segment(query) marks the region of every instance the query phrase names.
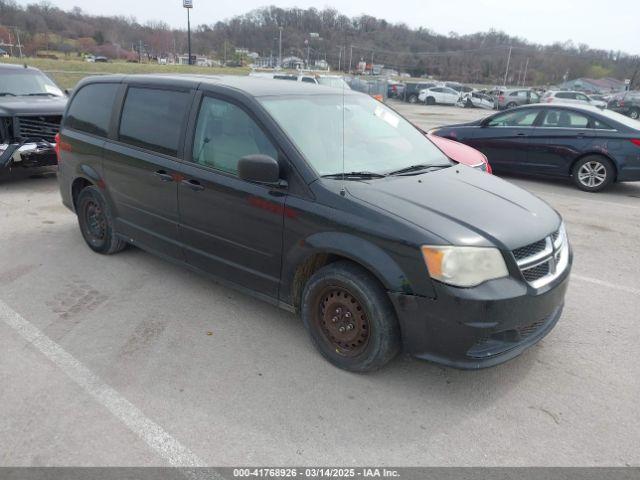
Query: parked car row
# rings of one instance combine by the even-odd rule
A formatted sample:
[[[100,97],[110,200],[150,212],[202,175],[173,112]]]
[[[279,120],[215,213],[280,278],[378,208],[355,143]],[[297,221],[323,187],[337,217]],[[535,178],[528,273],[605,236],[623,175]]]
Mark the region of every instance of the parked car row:
[[[410,103],[424,103],[428,105],[442,104],[447,105],[452,105],[456,104],[461,107],[503,110],[542,102],[547,103],[578,104],[590,105],[602,109],[608,108],[637,120],[640,116],[640,92],[629,92],[609,97],[602,95],[585,93],[576,91],[550,90],[546,91],[530,88],[518,88],[496,87],[489,89],[476,89],[453,82],[420,82],[403,84],[395,81],[389,83],[389,97],[402,99]]]

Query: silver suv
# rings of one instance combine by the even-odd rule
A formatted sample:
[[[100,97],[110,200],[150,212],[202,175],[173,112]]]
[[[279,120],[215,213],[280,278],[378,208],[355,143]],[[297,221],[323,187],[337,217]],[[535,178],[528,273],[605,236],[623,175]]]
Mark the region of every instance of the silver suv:
[[[494,104],[494,108],[499,110],[515,108],[516,107],[540,102],[540,98],[538,94],[529,89],[515,89],[511,90],[506,90],[495,97]]]
[[[606,102],[592,98],[582,92],[572,91],[549,91],[544,94],[542,101],[544,103],[552,103],[575,104],[585,104],[594,106],[600,108],[606,108]]]

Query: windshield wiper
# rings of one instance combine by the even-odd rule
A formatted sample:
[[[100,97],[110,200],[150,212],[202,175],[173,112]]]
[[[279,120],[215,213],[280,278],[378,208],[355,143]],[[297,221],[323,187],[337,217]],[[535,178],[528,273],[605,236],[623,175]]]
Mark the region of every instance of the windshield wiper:
[[[43,92],[39,93],[33,93],[25,94],[22,96],[52,96],[57,97],[58,95],[48,92]]]
[[[388,175],[398,175],[423,171],[427,170],[431,170],[445,168],[451,166],[450,164],[438,164],[434,165],[430,164],[417,164],[394,171],[388,173]]]
[[[322,175],[322,178],[339,179],[343,178],[347,179],[352,178],[384,178],[386,175],[378,173],[365,171],[360,171],[356,172],[350,172],[330,174],[326,175]]]
[[[16,95],[10,92],[0,92],[0,96],[13,96],[15,97]]]

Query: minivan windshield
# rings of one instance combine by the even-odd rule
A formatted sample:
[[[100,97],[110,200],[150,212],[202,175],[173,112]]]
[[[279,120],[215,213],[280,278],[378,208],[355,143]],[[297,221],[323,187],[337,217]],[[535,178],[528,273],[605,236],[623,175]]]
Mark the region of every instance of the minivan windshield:
[[[448,167],[453,163],[419,130],[392,110],[373,98],[363,94],[333,95],[316,95],[265,97],[260,98],[261,103],[275,119],[320,176],[335,175],[345,172],[367,172],[373,174],[386,174],[417,165],[427,167]]]
[[[0,77],[0,96],[51,96],[60,97],[64,96],[63,92],[58,88],[54,82],[38,70],[26,69],[7,70],[3,71]]]

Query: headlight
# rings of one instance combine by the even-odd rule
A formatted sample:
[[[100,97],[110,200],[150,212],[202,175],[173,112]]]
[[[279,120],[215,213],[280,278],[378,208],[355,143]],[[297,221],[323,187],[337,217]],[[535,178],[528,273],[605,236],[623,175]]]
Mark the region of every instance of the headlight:
[[[422,246],[422,253],[430,274],[432,278],[447,284],[459,287],[473,287],[489,280],[508,276],[508,271],[503,257],[500,251],[495,248],[448,246]]]

